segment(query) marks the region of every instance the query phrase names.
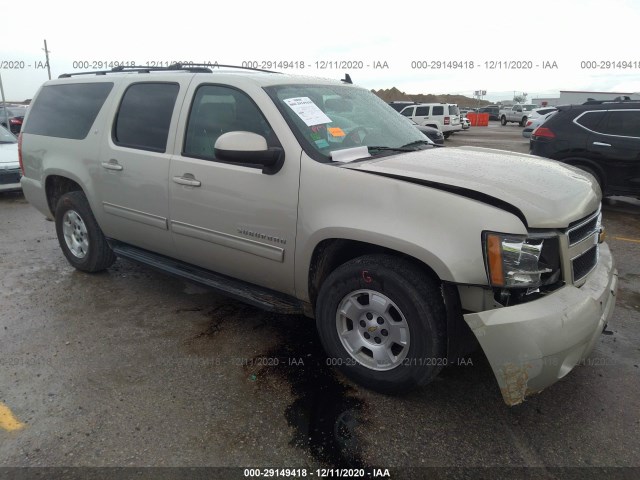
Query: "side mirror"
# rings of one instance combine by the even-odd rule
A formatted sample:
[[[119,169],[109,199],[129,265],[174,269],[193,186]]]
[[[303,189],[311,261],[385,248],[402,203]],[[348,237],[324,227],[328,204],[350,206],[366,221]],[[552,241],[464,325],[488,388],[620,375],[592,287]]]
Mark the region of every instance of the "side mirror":
[[[268,147],[266,139],[262,136],[251,132],[243,131],[233,131],[221,135],[214,144],[214,152],[217,159],[228,162],[260,166],[262,167],[262,172],[271,175],[277,173],[281,168],[284,162],[284,150],[279,147]]]

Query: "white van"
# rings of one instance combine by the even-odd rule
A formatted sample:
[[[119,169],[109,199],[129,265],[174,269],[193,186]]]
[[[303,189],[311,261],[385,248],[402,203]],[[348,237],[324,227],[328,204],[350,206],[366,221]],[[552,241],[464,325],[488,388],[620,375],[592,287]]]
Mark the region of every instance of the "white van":
[[[411,105],[406,107],[400,111],[401,114],[410,118],[420,125],[430,126],[437,128],[443,132],[445,138],[448,138],[452,133],[462,130],[459,109],[456,104],[440,103],[422,103],[424,104]]]

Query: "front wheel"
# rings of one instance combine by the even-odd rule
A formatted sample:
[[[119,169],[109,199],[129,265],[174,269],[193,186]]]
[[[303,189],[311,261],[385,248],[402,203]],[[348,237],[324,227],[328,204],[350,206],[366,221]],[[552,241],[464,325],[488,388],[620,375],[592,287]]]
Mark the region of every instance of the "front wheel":
[[[73,191],[62,195],[57,204],[55,215],[56,232],[60,246],[69,263],[79,270],[87,272],[96,272],[106,269],[115,262],[116,257],[107,242],[94,216],[84,193],[80,191]]]
[[[368,388],[385,393],[398,393],[429,383],[446,364],[446,332],[445,309],[439,283],[413,264],[403,259],[387,255],[370,255],[357,258],[344,264],[331,273],[321,287],[317,301],[316,318],[318,332],[328,357],[328,364],[336,366],[350,378]]]
[[[502,116],[500,120],[501,121],[501,125],[504,126],[507,124],[507,121],[505,116]]]

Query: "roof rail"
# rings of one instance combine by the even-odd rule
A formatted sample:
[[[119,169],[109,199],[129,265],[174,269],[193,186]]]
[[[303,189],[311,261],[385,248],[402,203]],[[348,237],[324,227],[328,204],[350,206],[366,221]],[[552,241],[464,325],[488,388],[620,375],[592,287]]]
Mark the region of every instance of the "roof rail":
[[[582,104],[584,105],[597,105],[609,103],[620,103],[631,102],[640,103],[640,100],[636,100],[632,99],[628,96],[620,96],[622,97],[617,97],[613,99],[605,100],[596,100],[592,99],[587,101]]]
[[[270,73],[281,73],[273,71],[233,65],[219,64],[215,62],[213,63],[187,63],[189,64],[178,63],[172,64],[166,67],[132,66],[117,66],[109,70],[66,73],[62,74],[57,78],[69,78],[73,76],[88,75],[105,75],[113,73],[149,73],[153,71],[185,71],[193,73],[213,73],[213,68],[232,68]]]

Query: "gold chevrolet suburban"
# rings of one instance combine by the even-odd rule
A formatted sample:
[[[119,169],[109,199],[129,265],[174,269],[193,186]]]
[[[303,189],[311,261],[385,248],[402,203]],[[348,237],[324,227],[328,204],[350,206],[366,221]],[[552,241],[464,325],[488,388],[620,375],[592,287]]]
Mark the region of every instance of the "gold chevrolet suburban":
[[[528,156],[481,148],[439,148],[378,97],[346,80],[342,82],[221,66],[175,64],[167,68],[134,67],[69,74],[43,84],[33,101],[20,137],[22,188],[29,203],[55,222],[61,250],[74,268],[91,273],[108,268],[120,256],[205,285],[268,311],[303,314],[315,318],[319,335],[332,364],[366,387],[385,392],[400,392],[430,382],[440,370],[479,343],[490,363],[506,403],[512,406],[560,379],[591,352],[614,309],[617,275],[601,226],[600,190],[592,177],[569,166]]]

